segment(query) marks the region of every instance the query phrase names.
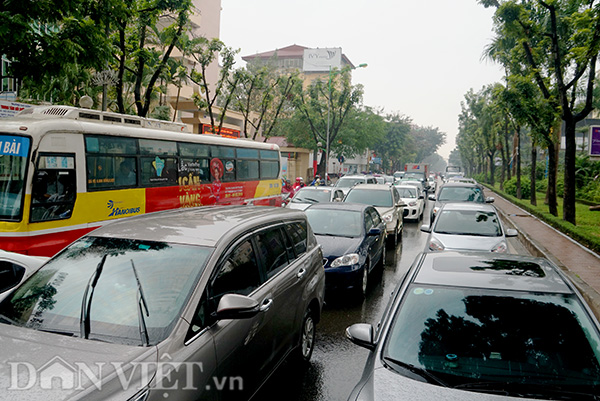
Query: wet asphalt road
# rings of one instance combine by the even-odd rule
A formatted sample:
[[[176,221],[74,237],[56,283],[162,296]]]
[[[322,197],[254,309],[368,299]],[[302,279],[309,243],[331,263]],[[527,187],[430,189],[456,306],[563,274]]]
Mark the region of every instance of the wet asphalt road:
[[[252,400],[326,401],[346,400],[353,388],[360,378],[369,351],[353,344],[345,338],[345,329],[355,323],[368,323],[376,325],[380,319],[393,290],[405,274],[417,255],[424,249],[427,235],[419,230],[420,224],[429,224],[429,206],[434,202],[427,202],[423,220],[419,222],[406,221],[401,241],[395,250],[388,246],[385,264],[382,272],[371,277],[366,298],[357,300],[354,294],[341,293],[327,299],[317,331],[316,344],[309,367],[299,368],[287,362],[280,367]],[[516,239],[510,238],[508,250],[512,253],[527,253]]]

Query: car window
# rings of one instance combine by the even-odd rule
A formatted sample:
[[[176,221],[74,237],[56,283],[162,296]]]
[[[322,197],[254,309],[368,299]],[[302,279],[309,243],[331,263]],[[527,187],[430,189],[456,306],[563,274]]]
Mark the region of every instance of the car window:
[[[478,202],[483,203],[484,199],[481,191],[479,188],[471,187],[443,187],[440,191],[438,196],[438,200],[446,202],[449,201],[465,201]]]
[[[473,288],[453,288],[438,286],[413,284],[407,290],[406,296],[394,320],[383,351],[383,358],[393,362],[397,361],[425,369],[452,386],[473,383],[486,383],[488,389],[494,389],[493,383],[498,383],[498,388],[519,390],[509,384],[522,384],[525,376],[529,386],[549,386],[557,385],[565,391],[576,391],[580,394],[595,394],[600,376],[600,339],[597,331],[577,298],[571,294],[555,294],[514,291],[484,290]]]
[[[393,206],[392,199],[392,195],[391,191],[387,190],[376,190],[368,189],[354,188],[348,193],[346,197],[345,202],[361,203],[361,204],[370,205],[377,207],[389,207]]]
[[[0,294],[12,288],[18,284],[21,280],[25,274],[26,270],[23,266],[18,265],[8,261],[0,261]]]
[[[416,188],[412,189],[413,188],[397,188],[398,191],[401,198],[417,198],[417,193],[416,195],[417,190]]]
[[[265,230],[257,235],[257,250],[262,259],[267,277],[268,278],[272,277],[288,265],[288,254],[286,245],[284,241],[284,237],[279,227],[275,227]]]
[[[246,239],[242,243],[235,245],[233,249],[221,266],[216,276],[213,280],[211,287],[210,295],[212,303],[216,307],[222,295],[229,293],[234,293],[244,295],[248,295],[258,288],[261,283],[259,268],[252,244],[251,239]]]
[[[370,215],[373,222],[374,226],[375,227],[379,226],[382,222],[381,218],[378,212],[374,209],[369,209],[368,211]]]
[[[366,212],[364,215],[365,228],[367,233],[374,227],[374,222],[372,217],[370,213]]]
[[[306,212],[309,222],[316,235],[326,235],[348,237],[357,237],[362,234],[361,213],[357,211],[349,210],[321,209],[308,208]]]
[[[447,210],[443,209],[435,222],[434,232],[446,234],[485,236],[493,237],[502,235],[500,224],[497,214],[493,212],[475,211]]]
[[[140,298],[142,293],[147,306],[143,318],[149,338],[149,345],[157,344],[169,335],[212,253],[214,248],[150,241],[97,237],[83,237],[51,259],[12,294],[0,304],[0,322],[7,319],[14,324],[39,330],[69,334],[77,337],[81,336],[82,311],[87,310],[86,319],[89,323],[88,338],[119,344],[138,345],[143,341],[140,335]],[[82,299],[86,306],[82,309]]]
[[[300,189],[292,199],[292,203],[310,203],[327,202],[330,200],[331,192],[329,189]]]
[[[294,222],[286,225],[286,230],[292,241],[296,256],[299,256],[307,251],[307,230],[306,223]]]

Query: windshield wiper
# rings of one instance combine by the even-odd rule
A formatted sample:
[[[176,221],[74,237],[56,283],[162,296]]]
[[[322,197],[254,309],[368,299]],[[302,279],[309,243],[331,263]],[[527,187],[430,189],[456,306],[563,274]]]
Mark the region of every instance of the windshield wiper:
[[[383,359],[388,362],[390,362],[400,367],[418,375],[426,379],[430,383],[438,384],[444,387],[448,387],[448,385],[443,381],[436,376],[425,369],[417,367],[417,366],[410,364],[388,357],[384,357]]]
[[[486,381],[482,382],[468,382],[451,387],[456,389],[467,390],[495,394],[500,394],[508,396],[516,396],[532,398],[550,398],[560,400],[600,400],[600,396],[589,393],[569,391],[560,386],[544,384],[510,382]]]
[[[90,316],[91,304],[95,287],[102,272],[108,254],[105,254],[97,266],[89,281],[83,296],[81,309],[80,324],[80,334],[81,338],[88,339],[90,332]],[[91,286],[92,289],[88,300],[88,293]]]
[[[146,317],[149,317],[149,312],[147,304],[135,265],[134,264],[133,259],[130,259],[132,268],[134,273],[137,284],[138,290],[137,300],[138,304],[138,318],[139,324],[140,334],[142,341],[143,346],[149,346],[149,338],[146,324],[142,308],[145,308],[146,312]]]

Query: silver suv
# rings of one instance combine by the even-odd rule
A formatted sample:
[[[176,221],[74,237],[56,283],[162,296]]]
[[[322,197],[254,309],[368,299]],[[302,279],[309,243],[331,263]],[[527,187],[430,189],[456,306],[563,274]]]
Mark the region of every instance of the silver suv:
[[[60,399],[113,400],[181,400],[248,399],[284,359],[291,357],[302,363],[311,357],[315,338],[315,325],[321,317],[325,284],[321,250],[303,212],[290,209],[248,206],[223,206],[159,212],[111,223],[81,238],[55,256],[0,303],[0,378],[0,393],[11,399],[30,399],[41,391]]]

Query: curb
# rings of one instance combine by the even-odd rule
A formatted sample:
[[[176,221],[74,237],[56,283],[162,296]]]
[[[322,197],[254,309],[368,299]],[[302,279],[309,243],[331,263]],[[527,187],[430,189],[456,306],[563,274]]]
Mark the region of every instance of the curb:
[[[496,208],[502,216],[511,226],[519,231],[518,239],[533,256],[539,257],[543,257],[549,260],[557,266],[566,274],[589,305],[596,317],[600,320],[600,294],[566,266],[561,263],[555,256],[542,245],[533,239],[525,232],[519,229],[517,224],[502,210],[498,206]],[[548,228],[579,246],[579,247],[597,257],[598,255],[556,229],[540,220],[535,216],[511,202],[497,193],[492,191],[494,195],[509,203],[527,215],[541,222]]]

